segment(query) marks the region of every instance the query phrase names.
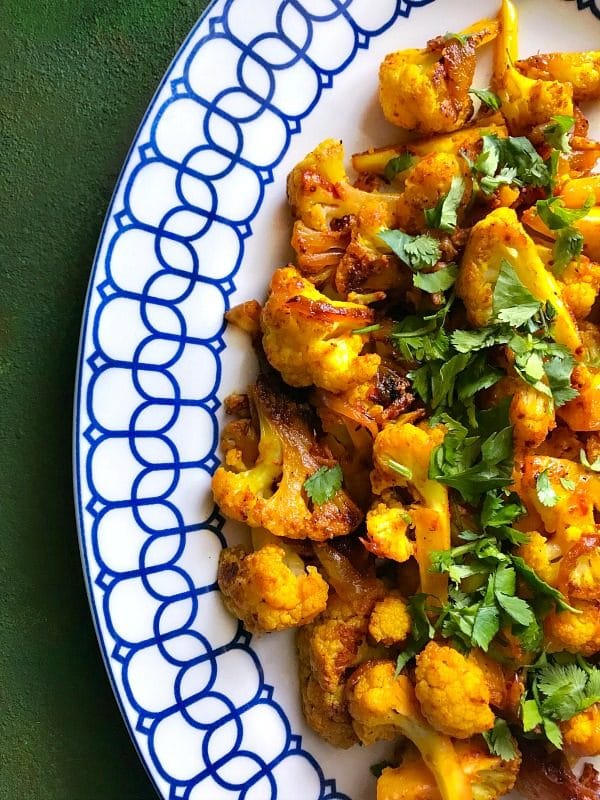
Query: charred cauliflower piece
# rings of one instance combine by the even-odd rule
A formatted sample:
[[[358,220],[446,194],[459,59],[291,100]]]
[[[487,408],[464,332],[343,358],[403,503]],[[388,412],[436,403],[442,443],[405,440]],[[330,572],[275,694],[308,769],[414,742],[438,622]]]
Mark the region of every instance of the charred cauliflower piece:
[[[573,371],[571,380],[573,388],[578,391],[578,395],[558,410],[559,415],[573,431],[600,431],[600,370],[589,368],[583,365],[578,365]]]
[[[415,676],[416,680],[415,692],[424,716],[435,729],[449,736],[460,739],[466,739],[475,734],[484,732],[493,727],[495,717],[490,707],[490,691],[483,672],[475,661],[467,659],[451,647],[430,642],[417,657]]]
[[[377,372],[381,359],[377,354],[361,354],[365,341],[362,335],[352,332],[374,322],[374,314],[368,307],[354,303],[333,301],[323,295],[293,267],[276,270],[271,282],[269,296],[262,312],[261,323],[265,353],[271,365],[280,372],[286,383],[296,387],[313,385],[334,392],[340,392],[371,379]]]
[[[348,682],[348,706],[359,738],[367,744],[375,740],[378,728],[385,730],[385,738],[393,739],[404,735],[414,743],[433,774],[443,800],[469,800],[472,796],[469,784],[450,739],[432,728],[422,716],[411,681],[404,675],[395,676],[395,664],[391,661],[372,661],[362,665],[353,673]]]
[[[507,261],[514,269],[520,280],[539,301],[551,303],[556,311],[554,330],[556,340],[578,354],[582,349],[581,339],[574,320],[561,295],[559,285],[553,275],[546,269],[533,241],[524,230],[513,209],[499,207],[473,226],[467,242],[456,285],[457,294],[462,298],[467,310],[469,320],[475,327],[482,327],[491,320],[493,313],[493,293],[503,260]]]
[[[316,441],[308,413],[305,408],[291,401],[288,397],[262,377],[249,392],[260,430],[255,463],[245,463],[240,448],[226,449],[224,464],[215,471],[212,484],[215,501],[226,516],[256,528],[263,528],[275,535],[296,539],[308,538],[319,541],[350,533],[361,521],[361,513],[341,487],[331,499],[319,505],[308,500],[304,486],[305,481],[322,466],[331,462],[326,451]]]
[[[592,757],[600,755],[600,704],[596,703],[586,710],[575,715],[568,721],[561,723],[561,731],[563,735],[565,748],[572,754],[578,757]]]
[[[447,487],[429,478],[429,464],[432,451],[444,440],[444,429],[440,427],[431,428],[426,424],[419,426],[401,420],[387,424],[376,438],[373,452],[375,468],[371,474],[372,491],[388,502],[376,504],[367,517],[368,547],[378,555],[398,560],[406,560],[414,552],[419,564],[422,591],[443,599],[446,593],[447,581],[446,576],[430,572],[429,552],[433,550],[444,550],[450,548],[450,523]],[[391,497],[395,488],[407,489],[415,501],[405,508]],[[414,529],[415,540],[414,545],[408,538],[408,528]]]
[[[513,428],[513,438],[516,449],[527,449],[536,448],[545,441],[550,431],[556,427],[553,399],[517,378],[507,376],[503,378],[492,388],[491,395],[496,403],[507,396],[511,398],[509,410],[509,418]]]
[[[384,115],[388,121],[404,129],[426,134],[449,132],[462,127],[474,111],[469,93],[475,69],[475,52],[477,47],[493,39],[497,31],[497,24],[486,20],[473,26],[456,37],[438,37],[430,41],[425,49],[409,49],[388,54],[380,66],[379,77],[379,98]]]
[[[539,54],[517,61],[515,65],[522,74],[534,80],[554,81],[571,84],[573,91],[573,99],[579,103],[600,98],[600,51],[590,51],[586,52],[571,52]]]
[[[495,44],[493,87],[502,101],[501,111],[506,120],[511,135],[521,135],[529,132],[538,125],[548,123],[553,115],[562,115],[573,116],[573,90],[571,84],[552,80],[536,80],[525,76],[514,66],[518,55],[518,35],[517,12],[511,0],[503,0],[499,17],[500,33]]]
[[[521,759],[519,753],[513,760],[505,761],[497,756],[491,755],[487,747],[480,738],[477,737],[471,740],[454,742],[454,746],[460,765],[470,784],[473,800],[499,800],[513,788],[517,777]],[[422,758],[412,748],[404,752],[400,767],[385,769],[377,782],[377,800],[441,800],[441,795],[430,771]]]
[[[548,652],[558,652],[564,650],[575,654],[579,653],[586,657],[594,655],[600,651],[600,602],[572,601],[573,606],[577,612],[565,611],[558,613],[553,611],[544,619],[544,633]]]
[[[226,606],[232,614],[241,620],[248,631],[255,633],[281,630],[309,623],[327,607],[328,585],[314,566],[306,567],[298,554],[275,537],[261,536],[256,549],[249,553],[241,546],[221,550],[217,578]]]

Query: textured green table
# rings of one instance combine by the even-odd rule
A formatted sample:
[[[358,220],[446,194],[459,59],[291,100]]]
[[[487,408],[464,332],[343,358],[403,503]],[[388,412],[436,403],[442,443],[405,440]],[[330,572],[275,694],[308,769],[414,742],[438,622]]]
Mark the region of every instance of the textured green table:
[[[0,0],[0,182],[2,205],[0,224],[0,730],[0,800],[149,800],[155,796],[121,721],[99,656],[82,580],[72,501],[71,425],[74,372],[82,303],[98,235],[115,180],[141,117],[169,61],[206,4],[205,0]]]

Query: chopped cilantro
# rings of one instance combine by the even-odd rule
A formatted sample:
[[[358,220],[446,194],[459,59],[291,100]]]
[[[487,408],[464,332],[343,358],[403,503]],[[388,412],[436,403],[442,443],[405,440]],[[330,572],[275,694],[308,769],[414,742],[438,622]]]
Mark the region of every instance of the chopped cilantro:
[[[383,229],[379,233],[379,238],[383,240],[401,260],[409,266],[412,270],[417,271],[435,266],[442,256],[438,240],[428,235],[412,236],[400,230]]]
[[[498,756],[504,761],[512,761],[517,755],[516,745],[507,723],[504,719],[497,717],[491,730],[483,733],[483,737],[485,740],[491,753]]]
[[[537,187],[550,188],[552,181],[551,171],[526,137],[513,137],[501,138],[494,134],[487,134],[482,137],[482,151],[475,161],[471,166],[472,171],[478,178],[478,182],[481,190],[488,194],[494,191],[499,185],[513,183],[518,186],[530,185]]]
[[[586,216],[586,215],[593,205],[594,199],[591,194],[582,207],[575,209],[567,208],[561,197],[553,197],[546,199],[538,200],[536,204],[536,212],[549,229],[554,231],[566,228]]]
[[[541,504],[547,507],[553,507],[558,503],[559,498],[550,482],[548,470],[546,469],[539,474],[536,480],[536,490],[537,496]]]
[[[465,183],[464,178],[457,176],[452,178],[450,189],[446,195],[439,200],[435,207],[429,209],[425,209],[424,213],[426,222],[428,227],[446,232],[453,232],[457,226],[457,212],[464,194],[465,188]]]
[[[564,153],[571,153],[571,148],[567,136],[574,126],[576,121],[574,117],[565,115],[555,115],[551,117],[552,122],[545,127],[543,131],[544,137],[547,143],[557,150]]]
[[[480,100],[482,104],[497,112],[501,106],[501,99],[492,91],[488,89],[471,89],[468,93],[475,95]]]
[[[355,329],[351,332],[354,334],[362,335],[371,333],[375,332],[381,329],[381,325],[378,323],[360,328]]]
[[[462,46],[464,46],[468,43],[471,36],[470,34],[466,34],[451,32],[446,32],[442,38],[446,41],[457,40]]]
[[[579,257],[583,250],[584,240],[583,234],[577,229],[569,227],[558,230],[553,250],[553,257],[552,270],[559,278],[563,274],[565,267],[573,260]]]
[[[584,449],[580,449],[580,454],[579,452],[580,459],[580,463],[586,468],[594,472],[600,472],[600,457],[596,458],[593,463],[590,463],[586,453]]]
[[[574,491],[575,487],[575,483],[572,480],[562,477],[561,476],[560,481],[561,485],[565,490],[570,492]]]
[[[413,279],[414,286],[429,293],[440,293],[445,291],[455,284],[458,274],[458,266],[454,263],[449,265],[435,272],[427,273],[422,272],[415,275]]]
[[[393,459],[389,458],[386,462],[386,465],[395,472],[397,473],[407,480],[411,480],[413,476],[411,469]]]
[[[343,473],[340,465],[338,463],[333,467],[322,466],[305,481],[304,488],[309,498],[319,506],[332,499],[342,486],[343,478]]]
[[[541,303],[523,284],[511,264],[504,259],[493,292],[493,308],[495,317],[498,321],[507,323],[514,327],[518,327],[533,317],[541,309]]]
[[[387,181],[391,183],[397,175],[410,168],[416,162],[416,157],[410,153],[406,152],[390,159],[387,163],[384,169],[384,175]]]

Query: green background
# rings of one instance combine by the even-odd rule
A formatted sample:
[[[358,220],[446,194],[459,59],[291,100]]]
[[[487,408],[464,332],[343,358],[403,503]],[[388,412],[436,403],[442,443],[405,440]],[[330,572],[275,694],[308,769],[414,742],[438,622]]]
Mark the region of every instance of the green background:
[[[99,654],[83,584],[74,518],[71,461],[72,394],[81,312],[95,246],[115,181],[139,122],[160,79],[184,37],[205,6],[207,0],[0,0],[0,450],[0,798],[6,800],[144,800],[156,797],[120,718]]]

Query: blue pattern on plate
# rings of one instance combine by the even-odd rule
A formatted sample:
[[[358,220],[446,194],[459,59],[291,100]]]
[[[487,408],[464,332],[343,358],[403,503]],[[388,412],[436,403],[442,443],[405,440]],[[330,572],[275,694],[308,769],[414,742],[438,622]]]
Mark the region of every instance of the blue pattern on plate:
[[[289,781],[302,761],[304,800],[346,800],[293,732],[283,710],[274,700],[248,635],[235,625],[220,642],[202,632],[202,617],[213,613],[217,589],[213,576],[200,586],[185,567],[191,542],[202,536],[202,549],[217,552],[224,543],[221,518],[213,509],[203,521],[183,518],[176,493],[212,473],[217,465],[217,394],[221,377],[220,354],[224,348],[222,312],[227,308],[252,222],[260,208],[266,187],[302,122],[357,53],[398,19],[434,0],[381,0],[375,29],[363,23],[365,0],[321,0],[328,12],[315,15],[296,0],[271,0],[274,28],[245,41],[234,17],[246,0],[222,0],[212,5],[173,64],[162,86],[170,86],[170,97],[157,96],[128,161],[131,167],[107,217],[105,257],[96,263],[89,303],[98,302],[86,322],[95,350],[84,354],[92,376],[77,388],[90,420],[85,430],[76,429],[77,494],[83,553],[88,581],[93,573],[104,600],[94,611],[109,671],[122,682],[121,706],[128,716],[137,715],[134,737],[145,738],[152,765],[167,785],[170,798],[278,798],[282,766]],[[96,399],[109,384],[120,385],[129,380],[138,402],[118,425],[99,416]],[[104,556],[103,536],[118,528],[140,531],[134,562],[114,564]],[[121,497],[97,485],[104,464],[126,452],[131,463],[131,483]],[[161,688],[162,707],[144,697],[133,677],[157,661],[169,670],[171,685]],[[114,606],[142,596],[153,604],[154,614],[147,631],[129,630],[127,621],[114,616]],[[196,744],[197,769],[191,774],[174,774],[167,744],[183,732]],[[103,336],[113,316],[131,315],[133,332],[127,357],[115,357]],[[196,121],[195,140],[184,152],[170,152],[161,131],[177,116]],[[189,352],[210,378],[210,386],[196,395],[188,395],[177,378],[177,366]],[[153,170],[169,176],[172,192],[149,209],[137,200]],[[212,441],[204,453],[185,453],[178,425],[187,430],[194,424],[212,427]],[[221,63],[235,64],[208,95],[202,59],[212,60],[215,45],[228,51]],[[186,316],[186,301],[197,300],[200,291],[203,301],[220,310],[213,328]],[[219,683],[219,673],[234,674],[239,670],[256,676],[248,694],[241,697]],[[251,727],[257,711],[269,715],[269,742],[246,744],[243,729]],[[122,247],[147,253],[147,274],[123,272]],[[312,53],[316,29],[334,25],[342,46]],[[280,87],[294,70],[309,88],[300,107]],[[222,204],[222,185],[242,178],[250,190],[235,206]],[[209,256],[214,230],[229,245],[218,268]],[[207,175],[202,154],[217,152],[222,155],[222,168]],[[276,146],[268,151],[259,133],[267,122]],[[600,15],[596,1],[577,0],[577,7]],[[278,40],[278,63],[269,62],[268,42]],[[169,355],[157,364],[155,344]],[[145,423],[160,411],[161,425]]]

